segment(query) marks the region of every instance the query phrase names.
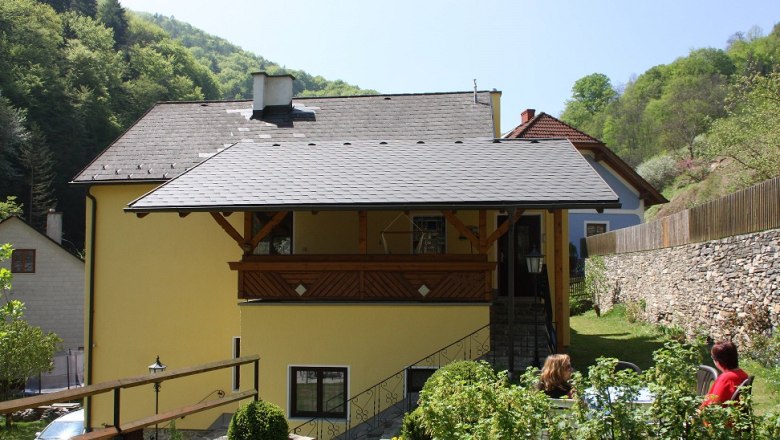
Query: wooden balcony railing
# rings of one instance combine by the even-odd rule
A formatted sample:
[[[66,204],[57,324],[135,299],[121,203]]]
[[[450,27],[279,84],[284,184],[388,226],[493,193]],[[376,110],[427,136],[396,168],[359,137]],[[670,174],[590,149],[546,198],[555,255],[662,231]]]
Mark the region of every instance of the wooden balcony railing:
[[[488,262],[486,255],[321,255],[265,256],[248,255],[242,261],[229,263],[231,269],[238,271],[238,297],[242,299],[255,299],[285,301],[412,301],[435,302],[471,302],[488,301],[492,299],[491,281],[495,263]]]

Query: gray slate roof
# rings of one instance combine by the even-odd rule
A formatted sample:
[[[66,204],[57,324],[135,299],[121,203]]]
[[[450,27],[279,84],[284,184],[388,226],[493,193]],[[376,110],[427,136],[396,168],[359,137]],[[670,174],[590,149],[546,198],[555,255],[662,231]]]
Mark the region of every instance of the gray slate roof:
[[[568,140],[499,140],[429,141],[423,142],[393,139],[384,143],[377,141],[284,141],[276,143],[239,142],[131,203],[126,210],[139,212],[162,211],[198,211],[359,209],[416,208],[500,208],[508,206],[571,208],[590,207],[619,207],[617,196]]]
[[[157,104],[74,178],[74,182],[89,183],[128,181],[163,181],[176,176],[230,145],[240,142],[264,142],[319,141],[396,140],[454,140],[494,136],[490,92],[479,92],[476,104],[472,92],[416,94],[318,98],[294,98],[294,111],[288,116],[269,117],[265,121],[251,119],[253,101],[183,102]]]

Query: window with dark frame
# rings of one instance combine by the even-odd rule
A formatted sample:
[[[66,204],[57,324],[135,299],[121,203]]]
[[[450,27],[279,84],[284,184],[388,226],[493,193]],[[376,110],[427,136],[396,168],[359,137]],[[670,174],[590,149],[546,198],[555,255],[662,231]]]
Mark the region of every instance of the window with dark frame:
[[[605,233],[607,232],[607,223],[586,223],[586,237],[591,237],[589,236]]]
[[[342,418],[346,417],[347,381],[347,368],[329,367],[291,367],[290,382],[290,394],[291,398],[290,407],[290,417],[329,417]]]
[[[233,382],[232,386],[234,391],[240,391],[240,380],[241,366],[236,365],[233,370]],[[233,358],[236,359],[241,356],[241,343],[240,345],[241,337],[233,337]]]
[[[11,269],[12,273],[35,273],[35,249],[16,249],[12,251],[11,262]]]
[[[274,227],[269,234],[264,237],[258,244],[252,253],[256,255],[291,255],[293,243],[293,213],[288,213],[281,222]],[[255,212],[253,216],[252,227],[252,235],[256,234],[272,219],[275,214],[274,212]]]
[[[429,215],[427,216],[414,216],[413,219],[414,226],[412,247],[414,254],[442,254],[446,253],[446,223],[444,217],[439,215]]]

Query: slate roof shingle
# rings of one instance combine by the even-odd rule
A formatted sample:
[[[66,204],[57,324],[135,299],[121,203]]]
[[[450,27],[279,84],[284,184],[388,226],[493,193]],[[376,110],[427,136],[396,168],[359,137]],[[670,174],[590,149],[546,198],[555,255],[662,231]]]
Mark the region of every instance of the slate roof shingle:
[[[382,143],[378,141],[284,141],[277,143],[239,142],[129,204],[129,211],[146,212],[155,211],[335,209],[342,208],[380,209],[392,206],[422,208],[446,207],[499,208],[514,205],[529,207],[619,207],[618,197],[568,140],[525,141],[521,140],[494,141],[473,139],[456,142],[435,140],[422,144],[417,141],[396,139]],[[519,144],[534,144],[534,148],[517,148]]]
[[[159,103],[152,108],[73,179],[77,183],[92,183],[126,181],[161,181],[169,179],[192,167],[229,145],[239,142],[283,142],[306,139],[347,141],[372,139],[451,140],[494,137],[490,92],[479,92],[475,104],[473,92],[384,95],[293,99],[294,112],[289,116],[273,116],[263,120],[252,120],[252,100]]]

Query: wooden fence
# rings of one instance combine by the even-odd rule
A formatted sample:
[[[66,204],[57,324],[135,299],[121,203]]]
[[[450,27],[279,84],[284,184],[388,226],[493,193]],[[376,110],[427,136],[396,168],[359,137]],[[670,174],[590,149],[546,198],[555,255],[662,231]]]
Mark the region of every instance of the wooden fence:
[[[780,228],[780,176],[749,188],[655,221],[586,238],[587,251],[589,256],[641,251],[714,240],[726,237],[772,229]]]

